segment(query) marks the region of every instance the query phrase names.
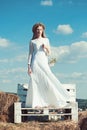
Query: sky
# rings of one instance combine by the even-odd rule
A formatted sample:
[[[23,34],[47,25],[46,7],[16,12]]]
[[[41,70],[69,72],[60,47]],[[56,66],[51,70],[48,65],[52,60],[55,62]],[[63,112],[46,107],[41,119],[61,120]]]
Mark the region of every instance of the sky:
[[[29,42],[32,37],[32,26],[36,23],[40,22],[44,24],[46,28],[45,32],[47,37],[49,38],[52,51],[51,55],[48,59],[56,58],[56,62],[52,67],[51,65],[51,69],[55,76],[59,79],[62,84],[76,84],[76,94],[77,98],[86,99],[87,99],[87,0],[0,0],[0,91],[9,92],[17,92],[17,86],[19,83],[22,84],[29,83],[29,77],[27,73],[27,66],[28,61],[27,61],[29,49]]]

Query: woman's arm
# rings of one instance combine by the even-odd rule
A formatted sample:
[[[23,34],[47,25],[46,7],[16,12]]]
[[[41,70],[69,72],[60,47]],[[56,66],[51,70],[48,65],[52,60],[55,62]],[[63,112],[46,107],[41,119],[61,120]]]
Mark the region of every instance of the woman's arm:
[[[32,73],[31,66],[32,59],[33,51],[33,45],[31,41],[29,45],[29,49],[28,62],[28,74],[30,75]]]

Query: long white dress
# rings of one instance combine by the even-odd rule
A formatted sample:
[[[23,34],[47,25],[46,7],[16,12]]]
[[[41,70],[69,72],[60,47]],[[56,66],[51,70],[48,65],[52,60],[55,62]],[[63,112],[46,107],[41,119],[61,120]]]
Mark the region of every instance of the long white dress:
[[[31,40],[30,43],[30,51],[28,61],[30,65],[31,63],[32,73],[30,77],[29,86],[26,99],[26,107],[34,108],[37,107],[62,107],[68,104],[66,103],[70,97],[69,93],[68,92],[62,85],[60,82],[55,76],[52,72],[49,66],[48,61],[48,56],[46,55],[46,51],[43,50],[42,45],[43,44],[48,47],[50,48],[49,39],[47,38],[36,38],[38,39]]]

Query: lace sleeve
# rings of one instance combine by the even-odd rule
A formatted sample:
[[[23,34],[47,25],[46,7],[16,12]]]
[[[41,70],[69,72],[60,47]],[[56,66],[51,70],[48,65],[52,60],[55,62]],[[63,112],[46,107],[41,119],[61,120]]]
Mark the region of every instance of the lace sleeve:
[[[48,57],[51,53],[51,51],[49,39],[47,37],[47,51],[48,49],[47,53]]]
[[[33,52],[33,45],[31,41],[29,45],[29,50],[28,61],[28,65],[32,65],[31,64]]]

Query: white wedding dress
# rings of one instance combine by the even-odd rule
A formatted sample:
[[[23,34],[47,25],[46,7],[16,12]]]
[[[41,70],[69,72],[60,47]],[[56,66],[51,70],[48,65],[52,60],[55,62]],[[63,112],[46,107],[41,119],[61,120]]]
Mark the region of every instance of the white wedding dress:
[[[63,107],[67,105],[67,103],[66,103],[70,97],[70,96],[68,92],[62,85],[60,82],[51,71],[51,70],[48,63],[48,56],[47,56],[45,51],[43,50],[42,45],[43,43],[46,46],[50,47],[48,38],[39,38],[37,39],[31,40],[30,45],[29,64],[30,62],[30,65],[31,63],[32,73],[30,77],[29,86],[26,99],[26,107],[34,108],[37,107]]]

